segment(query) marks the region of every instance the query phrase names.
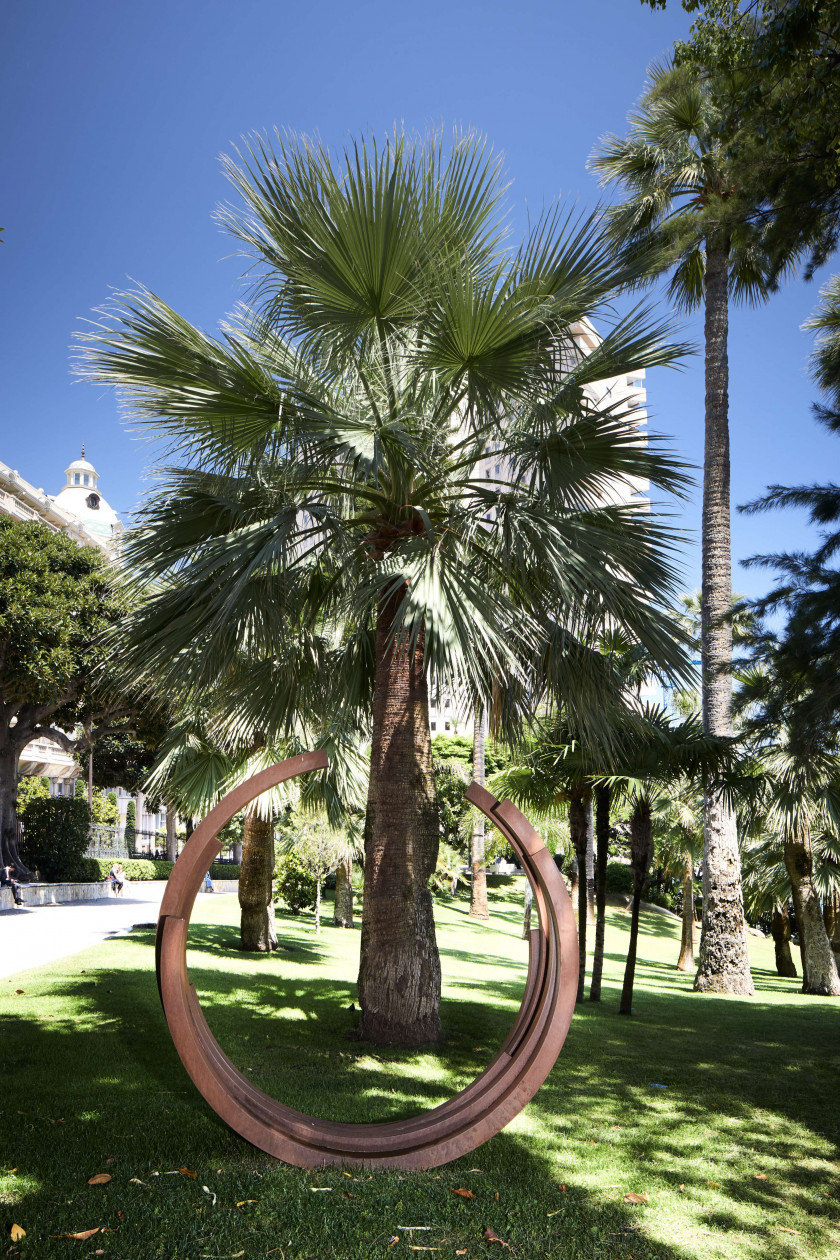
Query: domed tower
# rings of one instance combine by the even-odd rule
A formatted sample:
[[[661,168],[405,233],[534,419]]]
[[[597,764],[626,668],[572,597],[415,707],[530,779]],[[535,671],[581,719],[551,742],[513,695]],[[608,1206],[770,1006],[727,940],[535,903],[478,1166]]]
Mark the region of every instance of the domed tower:
[[[98,490],[99,476],[95,468],[85,457],[85,450],[83,445],[81,458],[72,461],[65,471],[66,483],[54,500],[56,504],[77,518],[106,550],[111,550],[123,528],[118,516]]]

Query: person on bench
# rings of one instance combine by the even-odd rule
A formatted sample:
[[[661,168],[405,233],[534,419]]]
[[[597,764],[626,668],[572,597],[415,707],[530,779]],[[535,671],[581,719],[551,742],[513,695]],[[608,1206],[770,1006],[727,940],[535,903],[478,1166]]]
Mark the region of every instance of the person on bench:
[[[19,885],[13,878],[15,868],[11,865],[0,867],[0,887],[9,886],[11,889],[15,905],[19,906],[23,906],[23,901],[20,895],[20,889]]]

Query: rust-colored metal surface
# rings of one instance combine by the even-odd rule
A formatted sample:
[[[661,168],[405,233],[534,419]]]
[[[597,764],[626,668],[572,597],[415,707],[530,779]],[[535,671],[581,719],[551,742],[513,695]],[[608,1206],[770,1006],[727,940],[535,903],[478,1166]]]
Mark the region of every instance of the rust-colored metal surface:
[[[261,772],[226,796],[193,832],[171,874],[161,906],[156,945],[158,985],[170,1031],[183,1064],[201,1094],[226,1123],[255,1146],[288,1163],[309,1169],[327,1165],[423,1169],[438,1166],[465,1154],[496,1134],[525,1107],[548,1075],[565,1041],[575,1002],[578,972],[577,938],[571,902],[564,883],[540,836],[509,800],[501,802],[473,782],[465,794],[503,833],[517,853],[532,884],[539,925],[531,931],[529,967],[521,1008],[505,1042],[491,1063],[467,1088],[446,1103],[411,1119],[366,1125],[321,1121],[286,1107],[256,1088],[225,1056],[208,1027],[187,972],[186,955],[188,925],[195,898],[220,847],[215,835],[235,814],[266,789],[301,774],[327,766],[326,753],[304,753]]]

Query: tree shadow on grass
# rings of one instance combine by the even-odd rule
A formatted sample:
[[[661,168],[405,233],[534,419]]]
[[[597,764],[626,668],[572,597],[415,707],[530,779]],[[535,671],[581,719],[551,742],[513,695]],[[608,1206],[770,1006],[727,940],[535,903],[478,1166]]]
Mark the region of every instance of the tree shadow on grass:
[[[23,1106],[2,1113],[4,1159],[31,1178],[16,1200],[46,1234],[78,1229],[81,1206],[61,1208],[94,1171],[112,1170],[134,1231],[120,1240],[120,1260],[159,1255],[153,1229],[164,1228],[173,1256],[239,1252],[221,1220],[200,1218],[201,1191],[180,1177],[153,1183],[150,1171],[190,1166],[217,1192],[216,1169],[231,1170],[224,1202],[257,1199],[245,1257],[272,1250],[282,1228],[295,1242],[286,1259],[382,1255],[397,1225],[428,1223],[472,1258],[495,1254],[482,1235],[488,1225],[523,1257],[589,1255],[677,1260],[709,1254],[704,1231],[738,1232],[748,1260],[786,1255],[782,1224],[818,1231],[839,1208],[835,1168],[838,1116],[832,1105],[838,1070],[836,1038],[819,998],[784,1005],[696,995],[683,988],[639,992],[635,1019],[618,1018],[615,984],[606,986],[603,1004],[578,1006],[566,1046],[552,1074],[515,1128],[437,1174],[381,1174],[348,1190],[337,1169],[317,1174],[317,1185],[356,1196],[331,1213],[305,1176],[263,1157],[230,1132],[197,1094],[177,1058],[158,1001],[152,962],[153,932],[142,932],[109,944],[115,967],[46,982],[57,1013],[53,1022],[32,1022],[15,1007],[0,1040],[2,1071]],[[443,1007],[449,1038],[435,1050],[394,1051],[348,1042],[353,984],[302,974],[291,954],[248,976],[240,968],[247,956],[229,949],[224,927],[206,929],[191,974],[221,1045],[261,1089],[303,1112],[358,1122],[413,1114],[451,1097],[505,1038],[522,983],[477,973],[464,1000],[447,999]],[[683,1251],[656,1239],[656,1206],[663,1202],[686,1223]],[[651,1205],[625,1205],[624,1192],[648,1191]],[[477,1200],[461,1201],[451,1189],[472,1188]],[[146,1222],[146,1206],[154,1201],[159,1216]]]

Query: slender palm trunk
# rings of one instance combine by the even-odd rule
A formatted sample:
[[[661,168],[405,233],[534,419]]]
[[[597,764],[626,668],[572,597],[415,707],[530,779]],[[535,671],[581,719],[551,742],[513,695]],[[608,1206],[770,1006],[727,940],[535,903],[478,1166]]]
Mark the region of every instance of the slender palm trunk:
[[[334,907],[334,925],[343,928],[353,928],[354,924],[353,915],[352,859],[350,856],[339,864],[336,873],[336,883]]]
[[[364,896],[358,988],[362,1013],[361,1036],[376,1042],[415,1045],[435,1040],[440,1036],[440,963],[436,940],[429,879],[435,868],[439,842],[439,823],[433,778],[423,640],[419,635],[413,648],[402,642],[388,642],[402,593],[380,601],[377,618],[372,747],[365,834]]]
[[[577,857],[573,856],[571,861],[569,874],[570,886],[570,897],[573,907],[577,907],[579,896],[579,871]]]
[[[586,970],[586,945],[588,905],[586,870],[587,834],[587,802],[582,794],[576,793],[571,798],[569,808],[569,824],[571,840],[575,851],[578,868],[578,921],[579,973],[577,995],[577,1002],[584,1001],[584,994]]]
[[[791,951],[791,930],[789,913],[786,905],[775,908],[771,918],[771,933],[774,941],[776,966],[778,976],[794,978],[798,975]]]
[[[822,916],[819,896],[813,882],[813,862],[809,832],[804,828],[804,835],[787,839],[784,848],[785,865],[790,879],[802,954],[803,974],[802,993],[840,997],[840,976]]]
[[[631,860],[634,882],[630,937],[619,1011],[619,1015],[632,1015],[633,996],[639,927],[640,905],[653,852],[650,802],[643,798],[634,805],[630,820]]]
[[[605,933],[606,885],[609,843],[611,794],[608,786],[597,786],[595,790],[595,828],[596,846],[595,869],[595,900],[596,912],[595,939],[589,997],[590,1001],[599,1001],[601,996]]]
[[[173,806],[167,803],[165,806],[166,816],[166,850],[167,860],[174,862],[177,858],[178,854],[177,831],[176,825],[177,821],[176,812]]]
[[[823,907],[823,918],[829,940],[835,955],[840,951],[840,891],[835,890],[825,897]]]
[[[472,875],[469,917],[485,920],[489,918],[485,861],[485,820],[483,814],[476,812],[471,841],[471,869]],[[485,716],[482,708],[478,707],[475,712],[474,723],[473,768],[473,780],[481,786],[485,784]]]
[[[275,862],[273,824],[271,820],[262,819],[254,813],[247,812],[244,821],[243,850],[238,892],[241,915],[241,937],[240,948],[245,951],[269,952],[277,948],[273,896],[273,879]]]
[[[694,942],[694,889],[693,884],[694,864],[690,853],[686,852],[684,856],[682,927],[680,953],[676,969],[685,972],[693,970],[695,965]]]
[[[731,665],[732,661],[731,604],[730,466],[728,404],[728,300],[729,242],[711,236],[707,241],[705,280],[705,440],[702,527],[702,611],[701,634],[703,719],[705,731],[722,737],[733,734]],[[722,792],[707,787],[704,800],[703,913],[699,965],[694,986],[696,990],[751,995],[754,991],[748,957],[736,820],[731,803]]]
[[[315,934],[320,936],[321,926],[321,909],[322,887],[322,880],[320,874],[316,878],[315,918]]]
[[[594,812],[592,799],[587,800],[586,811],[586,880],[587,902],[587,923],[588,927],[594,927],[596,922],[595,903],[595,846],[594,823]]]
[[[525,885],[522,935],[522,939],[527,939],[531,929],[531,925],[533,901],[533,890],[529,879],[526,875]]]

